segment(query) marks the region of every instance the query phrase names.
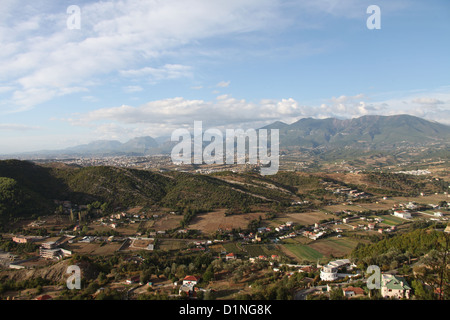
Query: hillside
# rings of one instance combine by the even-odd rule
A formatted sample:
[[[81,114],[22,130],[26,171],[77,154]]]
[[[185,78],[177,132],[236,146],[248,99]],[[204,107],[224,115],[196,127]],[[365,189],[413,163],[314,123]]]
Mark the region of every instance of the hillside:
[[[266,201],[258,195],[247,190],[213,177],[173,172],[167,175],[141,170],[102,166],[79,168],[64,166],[41,166],[28,162],[14,160],[0,161],[0,216],[4,221],[24,216],[48,214],[56,208],[54,200],[71,201],[77,204],[87,204],[97,201],[108,204],[108,208],[159,205],[175,208],[210,209],[222,207],[235,207],[260,203]]]
[[[314,148],[323,147],[332,148],[330,149],[344,147],[348,148],[377,149],[388,149],[397,148],[403,146],[425,146],[431,143],[448,143],[450,136],[450,126],[425,120],[420,118],[408,115],[397,115],[393,116],[365,116],[358,118],[342,120],[332,118],[324,119],[319,119],[305,118],[289,125],[282,123],[270,125],[264,128],[279,129],[281,147],[291,148],[296,147]]]

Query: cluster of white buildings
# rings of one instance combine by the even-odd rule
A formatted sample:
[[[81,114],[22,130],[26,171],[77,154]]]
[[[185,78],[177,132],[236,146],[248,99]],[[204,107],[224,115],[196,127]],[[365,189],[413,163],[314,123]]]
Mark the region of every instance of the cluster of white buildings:
[[[399,174],[406,174],[419,176],[420,175],[425,175],[430,174],[432,173],[428,170],[412,170],[410,171],[398,171],[394,173]]]

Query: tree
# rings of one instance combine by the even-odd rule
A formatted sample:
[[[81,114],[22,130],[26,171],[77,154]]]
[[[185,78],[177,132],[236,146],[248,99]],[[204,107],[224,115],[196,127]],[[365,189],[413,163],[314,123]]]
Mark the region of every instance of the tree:
[[[338,287],[334,287],[330,292],[330,300],[345,300],[345,297],[342,289]]]
[[[426,288],[420,280],[416,279],[411,282],[412,289],[413,287],[415,297],[420,300],[432,300],[434,299],[432,290]]]
[[[214,279],[214,272],[212,264],[211,266],[210,264],[204,273],[203,276],[203,281],[206,283]]]
[[[103,214],[109,212],[109,207],[110,207],[109,203],[106,202],[102,204],[100,208]]]
[[[43,287],[40,285],[39,284],[36,288],[36,294],[38,295],[42,293],[43,291]]]
[[[148,283],[150,281],[152,273],[151,274],[150,270],[143,270],[142,272],[141,270],[140,278],[140,282],[144,284]]]
[[[432,288],[437,290],[439,294],[439,299],[442,300],[450,297],[450,270],[448,267],[448,255],[450,243],[450,235],[444,233],[444,239],[440,239],[436,244],[435,249],[433,249],[421,259],[421,263],[427,266],[419,276],[418,274],[418,279],[425,283],[430,284]]]
[[[215,291],[210,290],[206,290],[208,291],[205,291],[203,296],[203,300],[214,300],[216,299],[216,295]]]

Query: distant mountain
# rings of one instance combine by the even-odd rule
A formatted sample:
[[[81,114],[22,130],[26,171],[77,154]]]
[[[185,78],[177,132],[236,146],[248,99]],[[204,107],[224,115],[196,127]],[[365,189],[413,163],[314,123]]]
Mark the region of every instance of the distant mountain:
[[[152,155],[162,153],[167,153],[167,151],[160,151],[165,149],[164,148],[160,148],[158,143],[153,137],[146,136],[134,138],[124,143],[116,140],[98,140],[85,144],[58,150],[46,150],[16,154],[12,156],[18,156],[26,158],[41,157],[45,157],[49,158],[58,156],[59,157],[64,156],[68,157],[73,156],[108,156],[131,155],[139,156],[148,155]]]
[[[408,115],[381,116],[375,115],[370,115],[357,118],[343,120],[332,118],[325,119],[303,118],[291,124],[277,121],[260,129],[279,129],[280,137],[280,148],[287,150],[335,150],[339,148],[369,150],[386,150],[412,146],[436,146],[436,144],[443,144],[448,145],[450,141],[450,126]],[[137,156],[163,154],[169,154],[177,142],[170,142],[170,136],[155,138],[145,136],[132,139],[124,143],[114,140],[102,140],[94,141],[88,144],[67,148],[62,150],[42,151],[13,155],[24,158],[43,157],[104,156],[132,155]],[[203,145],[209,145],[206,141]]]
[[[132,139],[122,145],[117,149],[123,152],[129,152],[146,154],[152,151],[152,149],[157,148],[158,148],[158,144],[156,140],[151,137],[148,136],[144,137],[139,137]]]
[[[158,144],[154,138],[148,136],[143,137],[137,137],[130,140],[124,143],[114,140],[103,140],[95,141],[85,145],[76,146],[59,151],[57,152],[64,153],[91,154],[91,155],[106,154],[140,154],[144,155],[152,152],[153,149],[158,148]]]
[[[114,140],[97,140],[99,141],[94,141],[88,144],[67,148],[61,151],[63,151],[69,153],[105,153],[114,152],[122,147],[123,144],[121,142]]]
[[[404,146],[417,146],[421,145],[426,146],[432,143],[448,143],[450,140],[450,126],[408,115],[380,116],[371,115],[358,118],[342,120],[333,118],[321,119],[305,118],[289,125],[282,123],[275,123],[264,128],[279,129],[280,135],[280,143],[281,147],[290,148],[298,147],[311,148],[339,148],[388,149]]]

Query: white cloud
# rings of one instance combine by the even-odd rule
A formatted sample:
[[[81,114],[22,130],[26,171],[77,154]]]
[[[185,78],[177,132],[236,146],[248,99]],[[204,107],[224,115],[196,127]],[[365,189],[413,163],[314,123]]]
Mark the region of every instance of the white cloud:
[[[15,89],[13,86],[0,86],[0,94],[12,91]]]
[[[0,123],[0,131],[24,131],[35,130],[39,130],[42,128],[37,126],[32,126],[21,124],[2,123]]]
[[[227,94],[217,96],[215,100],[208,101],[202,100],[191,100],[180,97],[151,101],[139,106],[124,105],[117,107],[100,109],[82,114],[76,115],[69,121],[74,125],[93,127],[103,125],[114,124],[113,128],[127,128],[129,134],[145,131],[154,135],[162,135],[161,124],[166,132],[179,127],[190,126],[196,121],[203,121],[206,127],[249,127],[256,128],[278,120],[290,123],[304,117],[325,118],[353,118],[365,115],[380,115],[409,114],[449,124],[450,114],[450,93],[433,94],[427,96],[405,95],[399,98],[394,98],[377,101],[363,94],[348,96],[333,97],[320,105],[303,105],[291,98],[278,100],[272,99],[265,99],[255,102],[235,98]],[[425,108],[416,102],[433,102],[438,104],[439,108],[430,109]]]
[[[124,87],[123,90],[128,93],[134,93],[143,91],[143,88],[140,86],[126,86],[128,87]]]
[[[149,67],[145,67],[140,69],[134,70],[128,70],[120,71],[120,74],[126,77],[139,78],[143,77],[147,78],[149,82],[158,82],[162,80],[169,79],[175,79],[192,76],[192,69],[190,66],[186,66],[178,64],[167,64],[162,67],[157,68]]]
[[[435,98],[423,97],[421,98],[416,98],[411,101],[414,103],[416,103],[422,105],[429,106],[433,106],[437,105],[444,104],[444,102]]]
[[[169,52],[174,52],[189,45],[194,45],[200,40],[216,36],[255,31],[267,27],[267,22],[277,17],[276,2],[269,0],[230,0],[226,1],[190,0],[141,1],[129,0],[117,1],[85,2],[81,5],[82,30],[67,30],[66,23],[68,16],[64,7],[52,1],[24,4],[20,1],[4,0],[2,4],[2,13],[0,17],[0,40],[2,47],[0,54],[0,81],[16,86],[16,91],[10,96],[9,105],[16,110],[26,109],[67,93],[64,88],[87,86],[105,82],[102,77],[116,74],[118,70],[123,70],[122,75],[133,76],[151,76],[150,82],[189,76],[192,71],[191,67],[175,63],[155,66],[156,59],[165,58]]]
[[[90,102],[97,102],[100,100],[97,97],[93,96],[83,96],[82,99],[83,101]]]
[[[298,117],[305,113],[305,108],[293,99],[271,100],[262,100],[258,103],[251,102],[244,99],[236,99],[229,95],[223,95],[212,101],[196,100],[189,100],[181,97],[152,101],[137,107],[125,105],[119,107],[105,108],[74,116],[70,121],[72,125],[93,127],[105,124],[111,124],[134,128],[151,128],[163,123],[168,129],[192,124],[195,120],[203,121],[210,126],[224,126],[231,125],[235,126],[248,125],[255,126],[272,122],[276,120],[285,120]],[[159,130],[154,130],[159,134]]]
[[[220,82],[215,86],[219,87],[224,88],[229,86],[230,85],[230,81],[222,81]]]

